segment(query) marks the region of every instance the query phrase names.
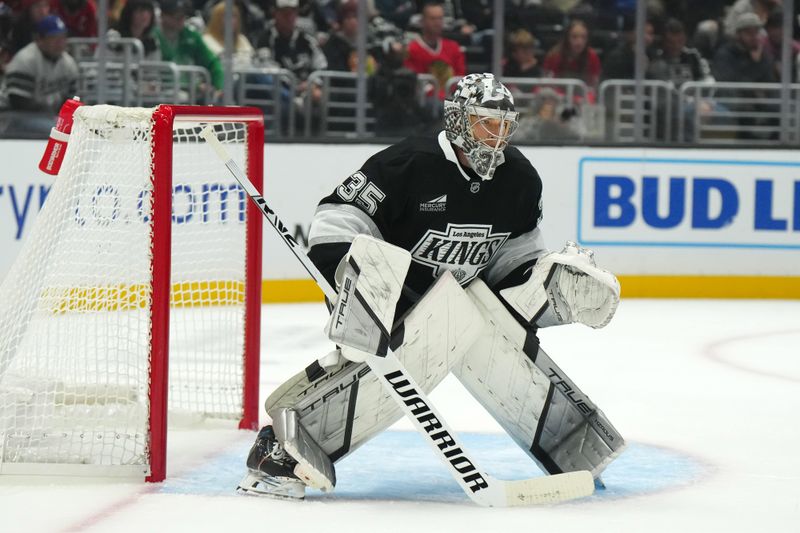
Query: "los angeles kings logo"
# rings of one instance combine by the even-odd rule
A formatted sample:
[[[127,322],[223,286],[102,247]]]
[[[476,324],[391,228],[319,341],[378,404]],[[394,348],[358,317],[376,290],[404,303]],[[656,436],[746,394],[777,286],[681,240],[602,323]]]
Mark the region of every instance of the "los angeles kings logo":
[[[492,225],[472,225],[448,224],[445,232],[429,230],[415,246],[412,250],[413,261],[430,266],[434,269],[433,276],[437,277],[445,270],[450,271],[458,282],[463,285],[475,278],[487,265],[496,252],[505,242],[509,238],[510,233],[491,233]]]

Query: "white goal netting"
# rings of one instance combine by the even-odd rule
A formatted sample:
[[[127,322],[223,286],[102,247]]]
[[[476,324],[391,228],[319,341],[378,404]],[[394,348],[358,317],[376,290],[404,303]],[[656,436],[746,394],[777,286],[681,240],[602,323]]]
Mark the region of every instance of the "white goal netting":
[[[153,264],[152,179],[169,179],[169,173],[153,166],[153,109],[124,109],[105,106],[87,106],[77,110],[67,157],[19,257],[0,287],[0,473],[12,473],[14,465],[47,465],[92,465],[102,473],[127,472],[147,473],[152,451],[149,439],[151,352],[155,340],[151,338]],[[240,419],[242,415],[246,245],[246,197],[210,148],[197,137],[205,123],[176,121],[173,129],[171,286],[169,324],[169,408],[199,417]],[[236,162],[244,169],[247,146],[244,123],[215,120],[216,128]]]

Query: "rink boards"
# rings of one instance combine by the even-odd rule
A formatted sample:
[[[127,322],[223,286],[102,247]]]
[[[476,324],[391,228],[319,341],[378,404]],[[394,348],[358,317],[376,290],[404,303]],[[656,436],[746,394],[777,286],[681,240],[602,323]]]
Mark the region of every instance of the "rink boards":
[[[800,157],[795,151],[767,150],[600,148],[578,147],[521,147],[543,178],[544,194],[542,228],[549,248],[560,248],[565,240],[572,240],[594,249],[600,264],[620,275],[624,296],[741,297],[800,298]],[[384,145],[267,144],[265,151],[265,197],[301,243],[305,240],[317,202]],[[0,157],[6,162],[0,174],[0,279],[5,276],[54,181],[36,168],[45,141],[4,141],[0,143]],[[264,301],[298,301],[320,299],[320,294],[276,235],[266,230],[264,244]],[[174,214],[175,226],[204,222],[202,208],[190,203],[204,194],[173,183],[178,209]],[[228,223],[240,223],[238,202],[232,201]]]

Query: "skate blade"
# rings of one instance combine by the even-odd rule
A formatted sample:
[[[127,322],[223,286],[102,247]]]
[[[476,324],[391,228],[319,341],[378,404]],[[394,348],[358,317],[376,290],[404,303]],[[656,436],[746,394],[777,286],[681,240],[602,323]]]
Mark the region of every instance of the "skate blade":
[[[249,472],[240,482],[236,489],[237,493],[250,496],[267,497],[275,499],[297,501],[302,501],[305,496],[304,486],[299,482],[291,482],[294,480],[283,481],[278,478],[266,479],[261,475],[255,475]]]

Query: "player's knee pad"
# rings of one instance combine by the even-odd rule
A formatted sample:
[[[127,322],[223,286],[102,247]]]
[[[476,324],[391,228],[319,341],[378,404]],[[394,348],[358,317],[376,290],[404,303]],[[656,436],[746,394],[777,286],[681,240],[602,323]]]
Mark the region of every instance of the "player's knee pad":
[[[282,385],[266,401],[267,413],[272,417],[282,409],[291,409],[297,413],[299,423],[308,434],[333,461],[340,459],[403,416],[400,409],[365,363],[359,363],[329,355],[325,360],[316,361]],[[427,394],[439,384],[476,340],[484,325],[482,314],[450,274],[442,276],[393,331],[392,348],[399,359]]]
[[[523,328],[485,284],[478,279],[468,287],[467,292],[482,312],[487,325],[475,344],[471,347],[453,372],[471,393],[525,451],[549,474],[587,469],[596,477],[624,449],[624,441],[600,410],[570,380],[539,347],[533,333]]]

